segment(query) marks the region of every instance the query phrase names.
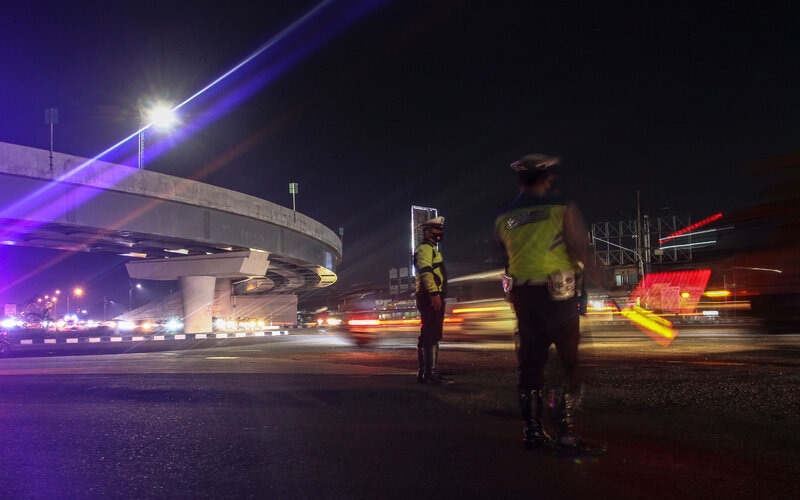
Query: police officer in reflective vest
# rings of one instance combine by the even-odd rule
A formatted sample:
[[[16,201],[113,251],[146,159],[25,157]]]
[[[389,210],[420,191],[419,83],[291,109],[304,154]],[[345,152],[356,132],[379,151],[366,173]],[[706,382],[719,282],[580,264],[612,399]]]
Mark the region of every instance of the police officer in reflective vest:
[[[442,255],[436,247],[443,237],[444,217],[437,217],[420,224],[423,231],[423,241],[416,247],[414,255],[414,264],[416,272],[416,303],[421,319],[421,328],[417,346],[419,367],[417,379],[420,383],[439,384],[453,382],[441,375],[438,370],[439,341],[442,339],[447,281],[447,276]]]
[[[581,389],[578,373],[579,318],[581,304],[585,304],[585,291],[581,297],[581,281],[585,263],[591,263],[588,235],[577,205],[554,192],[552,187],[555,177],[552,169],[560,163],[558,158],[532,153],[512,163],[511,168],[516,171],[520,193],[502,207],[495,220],[496,235],[506,254],[506,287],[517,318],[517,342],[519,403],[524,424],[523,441],[528,449],[547,444],[578,453],[601,454],[605,448],[586,444],[575,434],[575,412],[580,401]],[[566,373],[566,388],[559,393],[560,418],[556,425],[557,435],[551,439],[543,425],[543,399],[544,371],[550,348],[554,343]]]

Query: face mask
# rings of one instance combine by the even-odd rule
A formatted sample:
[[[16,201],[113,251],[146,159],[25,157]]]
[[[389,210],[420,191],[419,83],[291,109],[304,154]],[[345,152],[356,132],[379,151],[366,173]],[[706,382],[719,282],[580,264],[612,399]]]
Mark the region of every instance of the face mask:
[[[437,243],[442,241],[443,237],[443,233],[432,233],[431,235],[431,239]]]

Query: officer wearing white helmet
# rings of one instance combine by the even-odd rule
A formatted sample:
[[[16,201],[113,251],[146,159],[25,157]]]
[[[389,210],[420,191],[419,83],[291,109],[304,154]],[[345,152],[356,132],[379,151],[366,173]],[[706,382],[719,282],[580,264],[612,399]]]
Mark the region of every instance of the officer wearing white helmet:
[[[423,222],[420,226],[423,231],[423,239],[415,249],[414,262],[416,273],[416,303],[421,317],[421,327],[417,347],[419,367],[417,379],[420,383],[439,384],[453,382],[440,375],[438,368],[439,341],[442,339],[447,285],[447,275],[442,255],[437,246],[443,237],[444,217],[440,216]]]
[[[572,452],[587,454],[601,454],[605,448],[586,444],[575,434],[575,412],[580,400],[581,388],[578,374],[579,316],[582,303],[586,299],[581,284],[585,266],[592,263],[587,231],[577,205],[554,191],[553,186],[555,179],[554,169],[560,164],[559,158],[540,154],[529,154],[512,163],[520,189],[519,194],[502,207],[495,220],[495,232],[506,256],[506,287],[517,318],[518,391],[521,412],[524,423],[523,442],[528,449],[552,444]],[[559,402],[561,415],[556,427],[556,436],[550,438],[543,424],[543,400],[544,370],[550,347],[554,343],[566,373],[567,383]],[[595,272],[592,281],[597,281]]]

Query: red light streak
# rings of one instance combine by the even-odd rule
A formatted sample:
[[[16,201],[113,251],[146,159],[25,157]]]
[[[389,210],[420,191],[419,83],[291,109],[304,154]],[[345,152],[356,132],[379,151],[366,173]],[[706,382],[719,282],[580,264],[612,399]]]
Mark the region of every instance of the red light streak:
[[[662,238],[659,239],[659,243],[662,244],[665,242],[691,232],[695,230],[719,219],[724,215],[721,213],[717,213],[700,221],[690,225]]]

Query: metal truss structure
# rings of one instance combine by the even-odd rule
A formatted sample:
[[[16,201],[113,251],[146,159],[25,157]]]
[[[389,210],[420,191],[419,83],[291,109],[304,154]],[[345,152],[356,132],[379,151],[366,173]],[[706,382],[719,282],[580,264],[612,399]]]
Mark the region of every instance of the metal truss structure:
[[[691,244],[673,244],[659,245],[659,240],[691,225],[690,217],[667,216],[654,218],[644,215],[638,220],[625,220],[617,222],[606,222],[591,224],[591,236],[596,255],[605,267],[609,268],[629,266],[637,266],[643,275],[652,264],[670,264],[692,262]]]

